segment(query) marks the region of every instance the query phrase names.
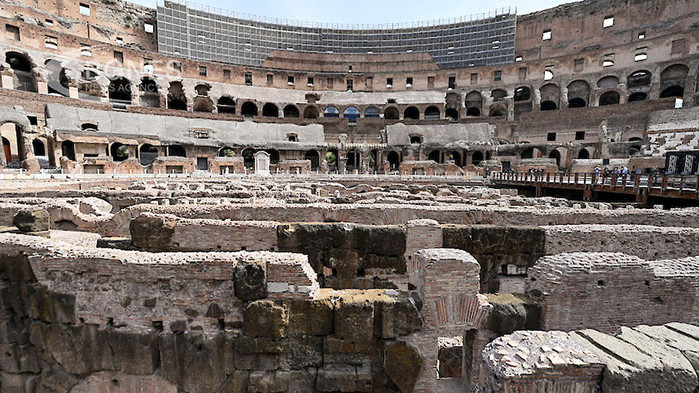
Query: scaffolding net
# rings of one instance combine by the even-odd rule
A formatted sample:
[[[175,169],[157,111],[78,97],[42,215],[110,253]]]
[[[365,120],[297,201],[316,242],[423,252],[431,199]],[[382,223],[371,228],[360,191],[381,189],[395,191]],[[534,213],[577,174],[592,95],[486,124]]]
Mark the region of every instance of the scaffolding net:
[[[510,63],[514,61],[517,16],[511,9],[500,9],[487,14],[425,22],[403,23],[376,25],[348,25],[313,23],[265,18],[237,13],[184,1],[159,1],[157,12],[159,53],[171,56],[179,56],[195,60],[221,62],[249,66],[260,66],[273,50],[282,50],[317,53],[360,54],[384,54],[429,53],[440,68],[459,68]]]

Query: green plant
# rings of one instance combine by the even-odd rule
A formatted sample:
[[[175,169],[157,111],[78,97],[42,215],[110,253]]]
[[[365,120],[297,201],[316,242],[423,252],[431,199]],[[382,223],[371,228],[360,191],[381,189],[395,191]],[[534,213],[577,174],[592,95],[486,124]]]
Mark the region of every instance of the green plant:
[[[337,155],[333,152],[327,152],[325,156],[326,163],[330,166],[335,166],[337,161]]]

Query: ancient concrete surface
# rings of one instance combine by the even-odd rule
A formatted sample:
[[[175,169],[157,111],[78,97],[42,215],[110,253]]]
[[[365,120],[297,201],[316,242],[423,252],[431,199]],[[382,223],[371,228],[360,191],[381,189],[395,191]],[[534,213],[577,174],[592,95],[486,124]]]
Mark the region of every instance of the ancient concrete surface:
[[[47,210],[41,209],[30,210],[26,209],[25,210],[21,210],[13,217],[13,223],[21,232],[28,233],[48,232],[50,228],[50,222],[49,224],[50,216]]]
[[[482,356],[483,364],[480,386],[481,392],[504,392],[519,389],[545,389],[552,392],[601,392],[694,392],[699,386],[696,369],[692,362],[696,359],[694,355],[699,347],[699,337],[684,332],[697,332],[696,326],[675,323],[662,326],[639,326],[635,328],[622,327],[614,336],[589,329],[569,333],[522,331],[499,338],[487,346]],[[676,336],[684,343],[677,345]],[[676,347],[685,347],[684,351]]]

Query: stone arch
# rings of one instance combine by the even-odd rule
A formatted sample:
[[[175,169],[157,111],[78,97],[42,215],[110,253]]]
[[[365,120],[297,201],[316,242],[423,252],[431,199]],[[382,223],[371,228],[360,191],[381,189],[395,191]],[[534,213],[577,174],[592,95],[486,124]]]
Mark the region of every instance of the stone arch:
[[[384,119],[389,120],[397,120],[400,118],[399,109],[393,106],[389,106],[391,107],[386,107],[384,110]]]
[[[110,103],[120,104],[125,105],[132,105],[132,97],[131,82],[128,78],[124,77],[115,77],[110,80],[108,91],[108,95]]]
[[[562,158],[561,154],[558,150],[554,150],[552,151],[551,151],[548,157],[551,159],[555,159],[556,160],[556,164],[560,169],[561,165],[561,162]]]
[[[358,108],[354,106],[348,106],[343,113],[343,117],[347,119],[351,123],[356,123],[361,114]]]
[[[601,95],[599,99],[599,106],[615,105],[620,103],[620,95],[617,91],[613,90],[610,90]]]
[[[284,106],[283,112],[284,118],[299,118],[300,116],[299,108],[292,104],[291,104]]]
[[[420,116],[420,112],[418,108],[414,106],[409,106],[405,109],[404,114],[404,119],[417,120],[419,120]]]
[[[542,111],[553,110],[557,110],[560,106],[560,89],[557,84],[550,83],[545,85],[540,88],[540,93],[541,99],[540,108]]]
[[[577,80],[572,82],[568,86],[568,94],[567,99],[569,108],[575,108],[584,107],[588,106],[590,98],[591,90],[590,86],[588,82],[584,80]]]
[[[338,108],[334,106],[329,106],[324,109],[324,117],[329,118],[339,118],[340,114],[340,112]]]
[[[59,95],[65,97],[70,97],[68,78],[65,69],[60,61],[53,59],[47,59],[44,65],[44,68],[47,73],[47,87],[49,95]]]
[[[660,91],[661,89],[660,98],[674,97],[681,98],[684,96],[685,86],[686,80],[689,70],[687,66],[683,64],[675,64],[664,69],[661,74]]]
[[[491,98],[495,101],[504,101],[507,96],[507,91],[502,89],[495,89],[491,91]]]
[[[187,98],[184,92],[183,84],[178,81],[171,82],[168,90],[167,103],[167,108],[175,110],[187,110]]]
[[[217,113],[236,114],[236,102],[232,97],[228,96],[223,96],[218,99],[217,104]]]
[[[532,89],[526,86],[522,86],[515,89],[513,98],[514,102],[514,112],[516,116],[520,115],[522,113],[531,112],[533,107],[532,100]]]
[[[195,91],[198,96],[208,96],[209,92],[211,88],[212,87],[207,84],[201,83],[195,86]]]
[[[15,125],[15,136],[17,143],[17,156],[22,162],[25,168],[33,172],[38,172],[39,168],[39,164],[34,155],[31,139],[26,138],[26,131],[30,126],[29,120],[25,114],[12,109],[0,107],[0,127],[9,123]],[[11,154],[7,154],[6,148],[8,140],[3,140],[2,147],[0,150],[0,166],[5,165],[12,160]]]
[[[38,138],[34,138],[32,142],[32,149],[34,153],[35,156],[46,156],[46,147],[43,141]]]
[[[229,146],[225,146],[218,150],[217,155],[219,157],[227,157],[231,158],[236,156],[235,150]]]
[[[306,151],[304,155],[304,159],[310,161],[311,163],[311,168],[312,170],[316,170],[320,168],[320,155],[318,151],[316,150],[308,150],[310,151]]]
[[[430,106],[425,109],[425,120],[439,120],[441,117],[441,113],[438,107],[436,106]]]
[[[317,119],[319,116],[318,108],[314,106],[309,106],[305,108],[304,113],[304,118],[307,119]]]
[[[380,111],[378,107],[372,106],[370,106],[365,109],[364,113],[364,117],[367,118],[380,118]]]
[[[141,106],[156,108],[160,108],[160,96],[157,85],[154,79],[149,77],[143,77],[139,86],[140,98],[140,102]]]
[[[589,151],[585,148],[584,148],[580,150],[577,157],[579,159],[590,159],[591,155]]]
[[[477,91],[472,91],[466,95],[465,101],[466,113],[467,116],[480,116],[482,112],[483,108],[483,98],[481,93]]]
[[[445,117],[452,121],[458,121],[459,119],[459,112],[457,109],[453,108],[447,108],[445,112]]]
[[[141,165],[146,166],[151,165],[159,155],[158,149],[154,146],[146,143],[139,147],[139,161]]]
[[[387,160],[389,164],[389,170],[394,171],[394,170],[398,170],[401,160],[400,159],[400,155],[398,152],[394,151],[390,151],[387,156]]]
[[[627,78],[627,89],[632,89],[645,87],[649,87],[652,82],[652,73],[646,70],[639,70],[630,74]]]
[[[437,163],[441,163],[441,151],[437,150],[432,150],[428,155],[428,160],[431,160]]]
[[[256,152],[256,150],[252,148],[246,148],[242,150],[241,155],[243,157],[244,163],[244,167],[248,169],[252,169],[254,168],[255,160],[254,156]]]
[[[597,81],[597,87],[601,89],[606,89],[615,88],[618,86],[619,82],[619,78],[613,75],[609,75],[602,78]]]
[[[73,142],[69,140],[66,140],[61,142],[61,154],[65,157],[72,161],[76,161],[76,157],[75,146],[74,142]]]
[[[474,151],[473,153],[471,163],[472,161],[472,165],[477,166],[480,162],[484,161],[484,157],[483,152],[479,151]]]
[[[110,145],[110,150],[109,148],[110,155],[115,162],[119,162],[124,161],[128,159],[130,154],[129,153],[128,146],[123,144],[119,142],[115,142]]]
[[[258,115],[258,109],[257,105],[253,102],[249,101],[247,101],[242,104],[241,109],[241,115],[244,117],[250,118],[254,117]]]
[[[37,92],[37,86],[36,79],[33,73],[33,69],[35,66],[31,59],[28,55],[14,51],[8,51],[5,55],[5,61],[14,72],[13,79],[13,88],[16,90],[31,92]]]
[[[262,112],[262,116],[265,117],[269,117],[278,118],[279,116],[279,109],[277,105],[273,103],[266,103],[263,107]]]

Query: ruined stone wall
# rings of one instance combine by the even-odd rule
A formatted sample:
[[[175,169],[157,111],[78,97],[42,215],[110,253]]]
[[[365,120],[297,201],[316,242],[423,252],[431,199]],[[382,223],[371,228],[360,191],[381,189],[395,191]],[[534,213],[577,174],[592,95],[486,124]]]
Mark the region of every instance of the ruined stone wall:
[[[574,253],[543,257],[529,271],[526,283],[526,293],[542,305],[542,327],[546,330],[562,330],[567,331],[584,328],[597,329],[604,332],[613,332],[621,326],[636,326],[642,324],[660,324],[674,322],[696,323],[696,286],[699,279],[699,271],[694,263],[686,263],[684,269],[673,272],[668,268],[665,275],[656,274],[654,270],[660,263],[645,261],[637,257],[611,253]]]
[[[0,391],[10,393],[157,392],[161,393],[270,392],[398,391],[415,382],[416,370],[422,370],[423,358],[404,338],[422,328],[420,313],[408,294],[395,291],[319,291],[305,258],[286,254],[255,253],[165,254],[88,250],[17,235],[0,235],[0,317],[4,321],[0,339],[4,354],[0,364]]]
[[[612,252],[633,255],[646,260],[671,259],[682,258],[695,255],[696,251],[692,245],[699,244],[699,231],[695,228],[675,228],[641,225],[561,225],[542,227],[546,234],[545,255],[551,255],[574,252]]]

